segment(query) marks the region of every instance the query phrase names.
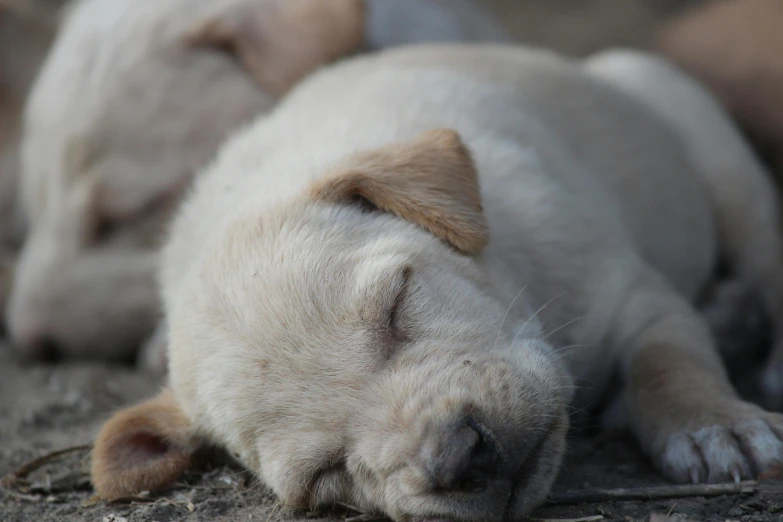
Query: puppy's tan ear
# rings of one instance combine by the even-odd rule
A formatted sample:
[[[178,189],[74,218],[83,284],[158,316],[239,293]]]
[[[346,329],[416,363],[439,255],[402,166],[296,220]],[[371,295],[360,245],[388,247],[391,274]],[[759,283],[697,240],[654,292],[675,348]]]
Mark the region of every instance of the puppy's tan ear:
[[[447,129],[435,129],[424,133],[410,141],[397,143],[372,151],[359,153],[351,157],[332,174],[314,187],[312,194],[316,199],[332,202],[347,202],[358,198],[366,200],[379,209],[389,212],[418,225],[445,241],[464,254],[478,254],[488,241],[488,231],[482,208],[477,173],[471,155],[457,132]]]
[[[216,46],[233,52],[261,86],[276,95],[281,95],[307,74],[321,65],[333,61],[358,49],[364,40],[365,30],[365,12],[363,0],[249,0],[232,6],[200,23],[185,38],[191,45]]]
[[[92,455],[92,481],[99,496],[107,500],[133,496],[143,491],[157,491],[169,486],[191,466],[194,447],[188,440],[189,423],[170,391],[164,390],[159,396],[133,407],[120,411],[104,425],[97,438]]]

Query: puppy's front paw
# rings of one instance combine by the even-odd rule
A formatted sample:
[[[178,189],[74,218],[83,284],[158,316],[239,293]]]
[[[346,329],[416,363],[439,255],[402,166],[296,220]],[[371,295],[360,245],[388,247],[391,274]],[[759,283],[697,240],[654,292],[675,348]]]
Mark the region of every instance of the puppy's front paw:
[[[666,476],[678,482],[709,482],[714,483],[753,478],[774,464],[783,461],[783,416],[764,412],[759,410],[757,415],[745,417],[733,423],[713,424],[706,423],[700,428],[677,432],[668,438],[661,456],[661,468]]]

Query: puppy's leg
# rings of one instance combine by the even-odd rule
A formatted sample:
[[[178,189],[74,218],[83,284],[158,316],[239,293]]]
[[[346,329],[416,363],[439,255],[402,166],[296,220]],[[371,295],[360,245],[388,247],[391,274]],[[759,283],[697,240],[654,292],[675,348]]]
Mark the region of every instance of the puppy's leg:
[[[664,60],[644,53],[629,51],[607,51],[585,62],[585,68],[589,73],[608,81],[645,102],[677,130],[688,148],[695,166],[702,175],[710,192],[720,231],[722,248],[740,278],[752,284],[765,303],[772,323],[775,347],[760,381],[761,391],[767,407],[783,410],[783,237],[781,233],[777,194],[771,179],[718,102],[693,80]]]
[[[755,397],[756,388],[753,381],[754,374],[761,364],[763,355],[768,351],[770,330],[769,321],[763,304],[754,289],[745,282],[733,277],[724,277],[712,282],[700,301],[697,310],[707,323],[719,353],[728,371],[731,380],[741,397]],[[627,414],[623,398],[619,397],[607,409],[603,416],[603,426],[607,429],[616,429],[628,426]]]
[[[681,482],[715,482],[752,477],[783,458],[783,416],[765,411],[757,406],[740,400],[731,384],[712,340],[708,326],[691,305],[683,300],[660,276],[650,269],[643,272],[630,289],[628,300],[624,302],[612,328],[610,343],[618,349],[617,355],[625,385],[624,396],[629,423],[645,450],[668,477]]]

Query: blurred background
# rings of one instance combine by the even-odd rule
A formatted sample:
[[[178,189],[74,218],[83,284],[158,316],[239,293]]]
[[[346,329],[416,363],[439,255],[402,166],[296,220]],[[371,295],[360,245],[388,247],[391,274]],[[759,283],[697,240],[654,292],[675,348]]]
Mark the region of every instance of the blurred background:
[[[582,55],[608,46],[625,45],[644,46],[654,31],[668,18],[691,6],[707,3],[711,0],[482,0],[510,30],[513,36],[525,42],[552,48],[569,54]],[[29,88],[52,40],[55,30],[58,11],[68,4],[68,0],[0,0],[0,149],[5,149],[14,136],[14,131],[25,94]]]
[[[623,45],[644,46],[654,31],[667,19],[690,6],[706,3],[710,0],[482,0],[510,30],[513,36],[525,42],[548,47],[574,55],[582,55],[608,46]],[[19,115],[23,101],[55,33],[58,11],[68,4],[68,0],[0,0],[0,151],[6,150],[14,138]]]
[[[514,37],[526,42],[551,48],[574,55],[582,55],[608,46],[625,45],[644,46],[661,23],[688,7],[709,2],[709,0],[482,0],[508,28]],[[54,36],[58,12],[68,4],[68,0],[0,0],[0,151],[7,150],[15,138],[19,115],[27,92]],[[9,191],[0,190],[3,195]]]

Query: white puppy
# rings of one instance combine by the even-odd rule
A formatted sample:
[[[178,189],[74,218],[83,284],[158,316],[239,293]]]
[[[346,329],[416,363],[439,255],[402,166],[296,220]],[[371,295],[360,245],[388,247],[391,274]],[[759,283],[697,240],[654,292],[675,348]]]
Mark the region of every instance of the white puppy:
[[[652,93],[615,79],[614,54],[582,65],[545,52],[511,46],[464,46],[407,48],[352,60],[305,80],[273,113],[234,137],[200,179],[177,218],[165,250],[161,280],[169,329],[170,388],[150,401],[120,413],[102,429],[93,454],[93,480],[101,496],[113,498],[167,486],[190,465],[193,452],[204,443],[224,447],[268,484],[286,505],[301,507],[343,502],[399,520],[519,520],[545,498],[564,453],[569,408],[598,407],[615,375],[620,376],[629,423],[644,450],[666,475],[680,482],[722,481],[752,476],[783,457],[783,418],[740,400],[728,381],[707,327],[690,303],[709,278],[719,246],[732,254],[743,274],[776,303],[783,295],[775,203],[764,174],[712,98],[674,69],[643,55],[621,55],[656,83]]]
[[[61,356],[121,359],[132,355],[160,318],[154,281],[160,232],[194,172],[210,158],[231,131],[271,108],[278,96],[316,67],[346,54],[405,41],[470,38],[498,40],[506,35],[473,0],[176,0],[80,0],[71,6],[52,53],[37,83],[26,112],[21,197],[32,228],[22,253],[9,306],[10,331],[19,352],[34,359]],[[165,344],[165,328],[156,333],[152,347]]]

